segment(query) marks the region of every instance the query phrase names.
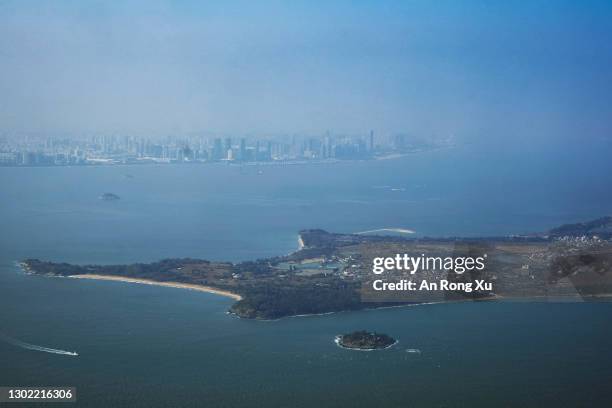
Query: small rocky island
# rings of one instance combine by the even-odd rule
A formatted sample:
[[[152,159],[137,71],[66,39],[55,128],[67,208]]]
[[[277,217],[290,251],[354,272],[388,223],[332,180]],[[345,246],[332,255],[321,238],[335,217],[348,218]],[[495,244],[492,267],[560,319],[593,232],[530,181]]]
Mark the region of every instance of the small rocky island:
[[[99,198],[104,201],[110,201],[119,200],[120,198],[119,196],[113,193],[110,193],[106,192],[108,193],[103,193]]]
[[[361,350],[370,350],[385,349],[390,347],[397,343],[397,340],[387,335],[374,332],[370,332],[364,330],[360,331],[357,331],[347,334],[336,336],[335,342],[339,346],[343,348]]]

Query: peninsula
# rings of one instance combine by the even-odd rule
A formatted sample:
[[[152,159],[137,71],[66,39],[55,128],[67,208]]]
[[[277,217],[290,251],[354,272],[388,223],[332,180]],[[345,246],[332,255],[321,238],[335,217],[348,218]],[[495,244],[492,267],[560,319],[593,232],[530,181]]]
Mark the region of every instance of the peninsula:
[[[612,294],[612,217],[605,217],[591,222],[565,225],[544,233],[521,236],[482,238],[438,238],[331,233],[318,229],[304,230],[299,233],[299,250],[289,255],[236,263],[187,258],[165,259],[157,262],[116,265],[79,265],[33,259],[24,259],[20,265],[28,273],[50,276],[111,280],[205,291],[232,297],[236,301],[228,311],[245,319],[275,319],[290,316],[325,313],[420,303],[511,298],[574,297],[585,299],[607,299]],[[372,268],[374,258],[403,254],[428,257],[487,257],[485,270],[459,274],[441,270],[422,270],[415,276],[399,270],[396,275],[374,275]],[[493,290],[428,292],[415,297],[374,291],[372,283],[381,277],[394,280],[418,278],[432,282],[444,279],[458,289],[469,283],[482,280],[493,283]]]

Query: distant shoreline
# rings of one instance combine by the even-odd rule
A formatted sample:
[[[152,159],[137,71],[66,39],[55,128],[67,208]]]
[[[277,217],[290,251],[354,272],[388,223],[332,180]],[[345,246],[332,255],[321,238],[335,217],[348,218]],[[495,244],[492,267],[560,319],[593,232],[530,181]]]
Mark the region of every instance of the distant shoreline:
[[[374,233],[379,232],[391,232],[403,234],[414,234],[417,232],[415,231],[410,229],[404,228],[378,228],[380,229],[376,229],[370,230],[357,232],[353,233],[357,235],[362,235]]]
[[[200,291],[219,295],[229,297],[237,301],[242,300],[242,296],[232,292],[203,285],[192,284],[176,282],[161,282],[147,279],[123,277],[110,275],[86,274],[81,274],[79,275],[74,275],[68,276],[69,278],[80,279],[102,280],[151,285],[177,288]]]

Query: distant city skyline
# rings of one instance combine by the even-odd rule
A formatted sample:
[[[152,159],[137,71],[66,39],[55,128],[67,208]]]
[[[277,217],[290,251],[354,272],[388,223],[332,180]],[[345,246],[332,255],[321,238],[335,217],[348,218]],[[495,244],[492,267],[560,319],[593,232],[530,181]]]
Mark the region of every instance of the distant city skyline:
[[[374,130],[360,135],[344,135],[327,132],[323,136],[257,137],[236,137],[217,135],[210,137],[199,135],[168,136],[161,138],[136,137],[128,135],[93,135],[77,138],[45,136],[29,136],[16,139],[0,138],[0,166],[45,166],[166,163],[195,163],[224,162],[245,163],[302,161],[341,160],[364,160],[378,158],[385,155],[420,151],[437,147],[453,147],[453,138],[435,140],[401,133],[376,138]]]

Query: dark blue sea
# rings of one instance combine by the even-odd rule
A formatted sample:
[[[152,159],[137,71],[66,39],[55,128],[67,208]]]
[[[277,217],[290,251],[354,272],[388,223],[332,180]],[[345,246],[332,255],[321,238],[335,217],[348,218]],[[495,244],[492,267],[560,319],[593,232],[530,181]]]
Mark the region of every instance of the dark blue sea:
[[[15,262],[26,257],[81,263],[122,263],[184,257],[238,261],[288,253],[296,249],[299,229],[320,228],[344,233],[384,228],[408,228],[420,236],[494,236],[544,231],[563,223],[583,221],[612,214],[612,166],[607,146],[578,145],[491,147],[484,143],[409,155],[400,159],[303,165],[172,165],[0,168],[0,334],[26,343],[80,353],[76,357],[31,350],[0,340],[0,386],[76,386],[80,407],[191,407],[210,406],[371,407],[607,406],[612,396],[608,383],[612,375],[612,303],[474,303],[418,306],[285,319],[263,322],[238,319],[225,314],[233,300],[221,296],[178,289],[121,283],[38,277],[22,274]],[[399,339],[399,344],[387,351],[357,352],[340,349],[332,342],[336,334],[359,329],[378,330]],[[119,195],[119,201],[102,201],[98,197],[107,191]]]

